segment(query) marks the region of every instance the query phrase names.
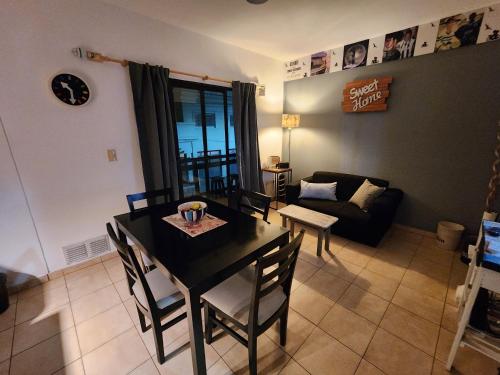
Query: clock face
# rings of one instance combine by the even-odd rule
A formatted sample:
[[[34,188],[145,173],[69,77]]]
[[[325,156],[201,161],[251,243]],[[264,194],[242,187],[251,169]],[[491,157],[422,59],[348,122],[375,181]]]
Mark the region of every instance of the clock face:
[[[52,90],[56,97],[68,105],[79,106],[87,103],[90,97],[90,91],[88,86],[81,78],[69,73],[62,73],[57,75],[52,79],[51,86]]]

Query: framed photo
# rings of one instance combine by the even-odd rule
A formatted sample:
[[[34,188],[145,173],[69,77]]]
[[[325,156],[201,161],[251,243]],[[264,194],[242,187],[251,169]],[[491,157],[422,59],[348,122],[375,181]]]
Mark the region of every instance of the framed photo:
[[[473,11],[473,12],[458,14],[454,16],[444,18],[440,20],[439,27],[436,39],[435,52],[439,52],[458,48],[464,46],[476,44],[479,34],[484,14]]]
[[[369,39],[362,41],[358,42],[344,46],[343,63],[342,69],[345,70],[363,66],[366,66],[368,53],[369,43]]]
[[[416,42],[418,30],[418,26],[408,28],[387,34],[386,34],[384,42],[383,58],[383,62],[406,59],[414,56]]]
[[[330,67],[331,51],[322,51],[311,55],[311,65],[310,74],[311,76],[323,74],[330,72]]]

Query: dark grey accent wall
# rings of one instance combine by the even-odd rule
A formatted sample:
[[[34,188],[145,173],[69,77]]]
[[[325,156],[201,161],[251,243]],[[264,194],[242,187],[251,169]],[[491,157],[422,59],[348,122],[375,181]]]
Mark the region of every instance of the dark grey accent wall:
[[[406,194],[396,219],[397,223],[434,231],[438,220],[452,220],[464,224],[469,230],[476,231],[481,220],[496,140],[496,127],[500,117],[500,41],[429,55],[298,80],[285,83],[284,113],[298,113],[302,115],[300,128],[292,130],[291,161],[295,179],[306,177],[318,169],[377,177],[389,180],[391,186],[401,188]],[[371,113],[345,113],[341,111],[342,91],[346,82],[386,75],[394,76],[387,112]],[[284,160],[288,155],[288,136],[285,129],[283,148]]]

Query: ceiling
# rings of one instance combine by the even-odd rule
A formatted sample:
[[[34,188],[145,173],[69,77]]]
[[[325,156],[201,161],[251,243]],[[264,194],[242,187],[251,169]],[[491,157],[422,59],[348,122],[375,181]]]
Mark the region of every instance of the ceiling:
[[[437,20],[443,17],[492,4],[496,0],[268,0],[266,4],[252,5],[243,0],[101,0],[107,3],[198,33],[265,55],[284,61],[333,47],[380,35],[403,28]]]

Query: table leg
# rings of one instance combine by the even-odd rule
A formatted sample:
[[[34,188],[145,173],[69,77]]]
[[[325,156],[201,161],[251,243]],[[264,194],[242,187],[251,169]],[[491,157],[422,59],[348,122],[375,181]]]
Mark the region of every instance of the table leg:
[[[185,296],[190,339],[191,351],[193,370],[193,374],[198,375],[206,375],[207,372],[206,367],[204,345],[204,339],[202,326],[201,309],[200,296],[198,293],[188,292]]]
[[[279,182],[278,174],[275,173],[274,175],[275,189],[275,198],[276,210],[280,209],[279,208],[278,203],[278,180]]]
[[[317,252],[317,256],[321,256],[322,252],[322,245],[324,232],[322,229],[318,229],[318,235]]]
[[[287,226],[287,218],[284,216],[282,216],[282,227],[286,228]]]
[[[330,228],[327,228],[325,231],[325,249],[328,253],[330,249],[330,247],[329,249],[330,241]]]
[[[294,236],[295,223],[291,218],[290,221],[290,233],[292,239]]]

